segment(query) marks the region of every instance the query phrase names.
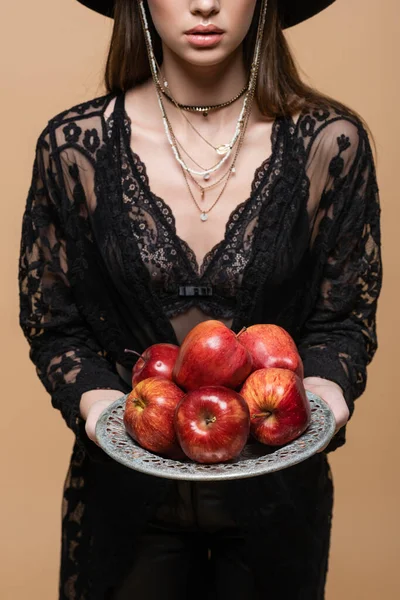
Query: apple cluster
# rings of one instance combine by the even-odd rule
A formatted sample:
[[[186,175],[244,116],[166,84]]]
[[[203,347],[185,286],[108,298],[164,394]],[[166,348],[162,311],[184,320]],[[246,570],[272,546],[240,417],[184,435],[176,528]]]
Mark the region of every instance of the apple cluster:
[[[132,391],[127,398],[124,416],[124,424],[129,435],[146,450],[177,460],[190,459],[197,462],[211,464],[229,461],[239,455],[251,436],[262,443],[271,446],[281,446],[294,440],[306,430],[311,420],[310,406],[303,383],[303,366],[294,340],[283,328],[270,324],[253,325],[236,334],[220,321],[209,320],[199,324],[190,331],[180,347],[170,344],[156,344],[148,348],[138,359],[132,371]]]

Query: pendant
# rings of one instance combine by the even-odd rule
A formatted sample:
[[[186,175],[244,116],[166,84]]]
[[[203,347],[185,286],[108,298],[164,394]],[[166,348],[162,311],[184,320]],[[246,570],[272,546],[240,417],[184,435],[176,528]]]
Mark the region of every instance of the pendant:
[[[204,222],[208,220],[208,214],[203,212],[202,212],[200,216],[201,221]]]
[[[206,173],[204,176],[204,180],[208,181],[210,178],[210,173]]]
[[[217,153],[220,155],[225,155],[230,149],[230,145],[228,144],[223,144],[216,148]]]
[[[207,117],[208,115],[208,111],[203,111],[203,117]]]

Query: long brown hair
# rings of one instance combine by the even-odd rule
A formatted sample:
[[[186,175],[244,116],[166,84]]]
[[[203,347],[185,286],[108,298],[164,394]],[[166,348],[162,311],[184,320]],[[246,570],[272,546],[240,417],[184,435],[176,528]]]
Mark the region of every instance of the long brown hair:
[[[302,110],[305,105],[319,107],[329,106],[339,111],[355,116],[367,127],[362,118],[353,110],[334,99],[319,92],[302,81],[292,53],[281,28],[278,10],[278,0],[269,0],[265,30],[262,47],[260,68],[257,83],[256,98],[262,114],[273,119],[280,116],[292,116]],[[144,35],[140,19],[138,2],[134,0],[115,0],[114,25],[105,71],[105,85],[108,92],[117,93],[127,90],[148,79],[151,75]],[[262,1],[258,0],[250,28],[243,42],[243,52],[246,69],[250,72],[256,38],[261,6]],[[147,16],[157,63],[162,64],[162,43],[147,9]]]

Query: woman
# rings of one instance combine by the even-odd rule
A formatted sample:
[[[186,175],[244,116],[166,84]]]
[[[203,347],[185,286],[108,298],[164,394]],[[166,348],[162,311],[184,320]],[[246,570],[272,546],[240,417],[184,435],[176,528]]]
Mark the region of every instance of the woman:
[[[366,385],[366,368],[376,350],[375,314],[381,283],[379,199],[372,153],[363,121],[351,110],[302,84],[281,30],[325,9],[333,0],[295,2],[277,0],[118,0],[79,0],[88,7],[115,18],[106,72],[107,95],[71,108],[50,119],[38,140],[32,180],[24,215],[20,259],[21,321],[39,377],[76,437],[64,494],[60,599],[202,598],[322,600],[328,564],[333,488],[327,453],[345,444],[345,425]],[[130,389],[131,356],[125,347],[141,352],[156,342],[179,343],[195,324],[209,318],[220,319],[235,331],[254,323],[278,323],[296,339],[304,364],[306,388],[319,394],[333,409],[338,431],[325,451],[292,468],[268,476],[214,484],[166,481],[136,473],[110,460],[96,444],[95,425],[103,409]]]

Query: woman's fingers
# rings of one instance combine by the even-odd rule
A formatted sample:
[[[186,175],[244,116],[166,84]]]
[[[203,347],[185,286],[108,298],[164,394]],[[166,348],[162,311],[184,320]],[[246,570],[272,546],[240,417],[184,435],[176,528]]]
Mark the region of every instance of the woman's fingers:
[[[86,420],[85,429],[86,433],[91,440],[99,446],[96,435],[96,425],[99,418],[101,414],[114,400],[100,400],[93,403],[88,411],[88,415]]]
[[[320,381],[321,383],[316,381],[304,380],[306,390],[314,393],[320,397],[330,408],[334,414],[336,425],[334,435],[347,423],[350,415],[348,407],[340,387],[336,384],[327,380]],[[321,452],[325,450],[328,444],[327,444],[318,452]]]

